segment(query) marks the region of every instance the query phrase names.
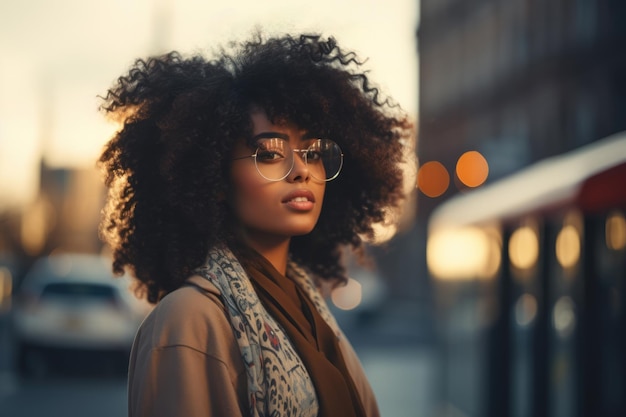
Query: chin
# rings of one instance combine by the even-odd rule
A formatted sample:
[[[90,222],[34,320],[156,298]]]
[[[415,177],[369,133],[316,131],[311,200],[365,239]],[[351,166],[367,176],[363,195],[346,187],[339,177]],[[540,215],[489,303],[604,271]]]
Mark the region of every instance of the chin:
[[[311,233],[312,230],[310,230],[306,231],[297,233],[294,233],[290,236],[294,237],[305,236]]]
[[[289,235],[294,236],[301,236],[306,235],[312,232],[315,226],[316,225],[307,225],[305,226],[294,227],[292,229],[291,227]]]

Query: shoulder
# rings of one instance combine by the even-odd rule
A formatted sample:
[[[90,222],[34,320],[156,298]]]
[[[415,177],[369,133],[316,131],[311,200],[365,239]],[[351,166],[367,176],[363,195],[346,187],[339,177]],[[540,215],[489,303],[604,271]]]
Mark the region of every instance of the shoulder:
[[[236,342],[223,304],[218,289],[207,280],[197,275],[187,280],[183,286],[164,297],[155,307],[142,324],[137,335],[136,343],[141,343],[152,348],[161,348],[173,346],[184,346],[209,353],[213,350],[231,349]]]
[[[354,349],[350,343],[345,337],[341,337],[338,343],[347,368],[360,395],[367,416],[379,416],[379,409],[375,395],[373,390],[366,375],[362,365]]]
[[[129,416],[198,416],[244,415],[247,406],[247,390],[246,369],[236,340],[217,289],[202,277],[192,277],[185,285],[169,294],[158,303],[142,324],[136,336],[130,358],[128,379]]]

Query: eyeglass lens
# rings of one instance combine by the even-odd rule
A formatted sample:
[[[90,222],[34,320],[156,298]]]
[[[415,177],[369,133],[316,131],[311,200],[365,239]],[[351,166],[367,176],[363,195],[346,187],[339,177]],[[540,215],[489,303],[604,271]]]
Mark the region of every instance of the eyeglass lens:
[[[298,153],[306,164],[311,175],[316,179],[326,181],[336,178],[342,166],[343,158],[340,147],[333,141],[326,139],[315,139],[309,142],[301,149],[293,149],[286,140],[279,138],[267,138],[257,142],[258,147],[256,152],[255,162],[257,170],[264,178],[275,181],[283,179],[290,173],[294,165],[294,154]]]

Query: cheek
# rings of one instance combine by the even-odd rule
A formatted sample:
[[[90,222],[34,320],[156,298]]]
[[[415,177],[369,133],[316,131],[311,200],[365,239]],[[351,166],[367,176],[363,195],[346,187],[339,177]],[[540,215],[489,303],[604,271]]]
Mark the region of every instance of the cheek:
[[[267,195],[266,185],[261,182],[257,175],[252,175],[246,172],[234,171],[231,174],[231,194],[230,202],[238,218],[240,218],[250,212],[257,212],[260,207],[263,203],[263,197]]]
[[[324,183],[320,185],[320,186],[317,190],[316,194],[318,194],[315,196],[319,196],[319,201],[322,203],[325,195],[326,183]]]

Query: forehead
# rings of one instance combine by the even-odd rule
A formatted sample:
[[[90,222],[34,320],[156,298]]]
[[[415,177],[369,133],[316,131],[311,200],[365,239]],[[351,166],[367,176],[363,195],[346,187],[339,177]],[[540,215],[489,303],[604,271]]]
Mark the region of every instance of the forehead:
[[[290,141],[303,141],[311,138],[309,131],[298,126],[294,123],[287,121],[276,121],[272,122],[267,116],[265,112],[261,110],[253,110],[250,114],[252,125],[252,134],[248,141],[250,145],[254,145],[259,140],[269,138],[278,138]]]
[[[261,132],[272,131],[280,132],[297,131],[301,130],[296,124],[285,119],[282,119],[271,121],[264,110],[256,109],[251,111],[250,115],[253,131],[256,134]]]

